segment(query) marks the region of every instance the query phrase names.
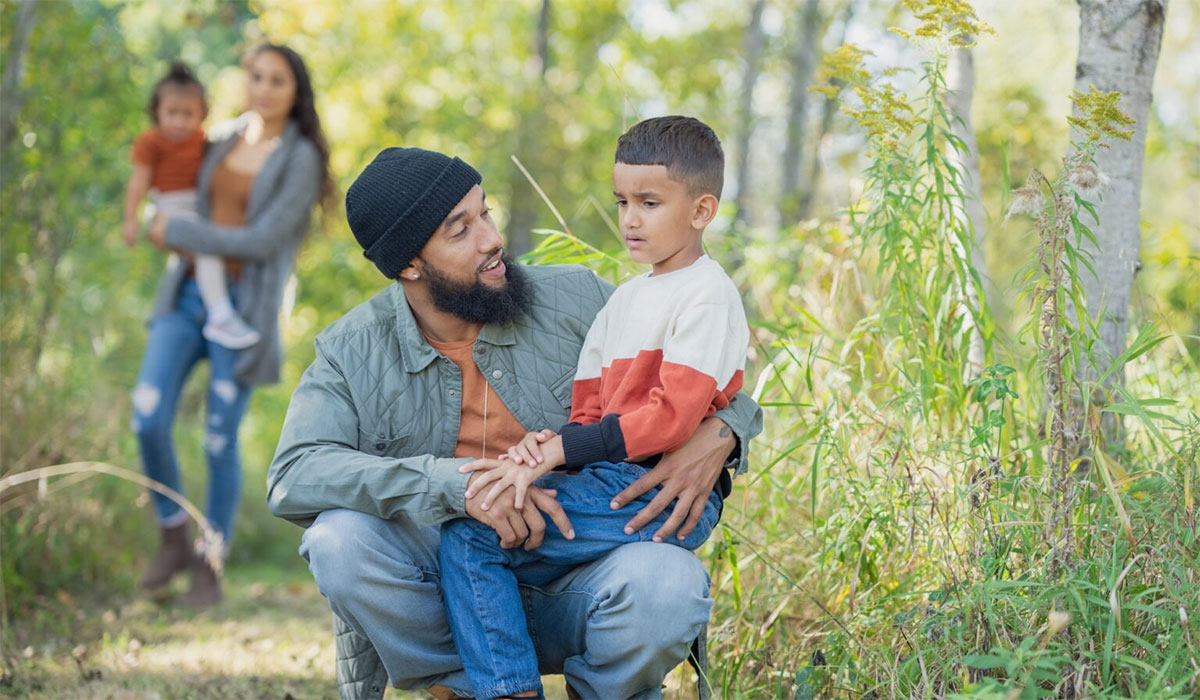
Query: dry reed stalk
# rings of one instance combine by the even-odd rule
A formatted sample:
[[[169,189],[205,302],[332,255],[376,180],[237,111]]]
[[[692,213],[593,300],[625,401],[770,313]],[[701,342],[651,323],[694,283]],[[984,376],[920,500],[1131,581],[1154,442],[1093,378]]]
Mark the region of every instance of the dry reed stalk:
[[[100,473],[127,480],[160,493],[180,505],[197,524],[202,531],[201,544],[202,553],[206,561],[219,576],[222,571],[223,563],[221,555],[223,547],[223,536],[213,528],[203,513],[184,497],[176,491],[155,480],[133,471],[102,462],[87,461],[55,465],[34,469],[10,475],[0,480],[0,495],[11,488],[24,483],[80,473]]]

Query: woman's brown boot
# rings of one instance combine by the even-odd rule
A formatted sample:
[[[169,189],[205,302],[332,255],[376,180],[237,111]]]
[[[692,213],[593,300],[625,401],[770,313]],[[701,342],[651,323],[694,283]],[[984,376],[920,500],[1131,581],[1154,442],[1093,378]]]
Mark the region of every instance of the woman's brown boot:
[[[202,608],[212,606],[221,600],[222,594],[219,576],[209,563],[201,556],[196,556],[192,563],[192,574],[191,585],[188,591],[178,598],[181,605],[196,608]]]
[[[142,577],[140,584],[143,589],[152,590],[165,586],[175,574],[186,569],[194,558],[192,545],[188,530],[188,525],[186,521],[180,525],[161,528],[161,544],[159,550]]]

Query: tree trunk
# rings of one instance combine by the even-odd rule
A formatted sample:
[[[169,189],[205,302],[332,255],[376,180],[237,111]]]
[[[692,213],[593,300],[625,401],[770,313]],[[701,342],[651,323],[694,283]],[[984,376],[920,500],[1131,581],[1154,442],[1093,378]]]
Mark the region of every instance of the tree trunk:
[[[28,46],[28,41],[34,25],[34,12],[36,4],[34,0],[23,0],[18,3],[17,16],[5,61],[5,67],[0,90],[0,150],[7,151],[15,138],[16,124],[23,100],[21,85]]]
[[[949,59],[946,100],[953,119],[952,132],[964,145],[963,151],[950,147],[948,157],[962,177],[963,203],[962,209],[956,212],[961,218],[961,222],[970,233],[967,254],[971,266],[979,276],[979,286],[973,278],[966,279],[966,302],[971,308],[966,320],[969,325],[968,373],[970,378],[981,376],[985,360],[985,346],[974,315],[982,314],[981,285],[984,299],[992,299],[992,287],[985,254],[985,217],[982,202],[977,145],[971,121],[971,110],[975,80],[973,54],[970,48],[962,48],[952,52]],[[968,42],[973,37],[964,37]]]
[[[549,45],[549,32],[551,17],[551,0],[543,0],[539,14],[536,41],[538,60],[538,73],[536,86],[529,89],[535,95],[532,109],[527,110],[518,129],[516,155],[526,166],[532,176],[539,179],[546,176],[542,154],[544,149],[539,142],[539,136],[542,132],[546,87],[545,77],[550,64]],[[537,213],[543,203],[518,167],[512,170],[509,203],[509,217],[506,227],[507,251],[518,256],[533,248],[531,230],[537,220]]]
[[[1090,370],[1092,377],[1104,372],[1125,349],[1133,278],[1139,266],[1140,240],[1140,194],[1152,85],[1161,43],[1167,0],[1079,0],[1081,18],[1075,89],[1085,93],[1094,85],[1098,90],[1120,92],[1120,108],[1136,121],[1132,140],[1113,139],[1096,156],[1096,166],[1110,177],[1111,184],[1097,205],[1098,225],[1084,212],[1081,219],[1093,230],[1097,244],[1084,240],[1082,248],[1093,256],[1095,276],[1081,265],[1080,272],[1090,315],[1098,320],[1100,340]],[[1112,374],[1108,382],[1122,382],[1123,369]],[[1106,435],[1113,438],[1115,426],[1107,426]]]
[[[791,83],[785,147],[782,164],[781,190],[778,208],[781,220],[784,224],[796,218],[800,194],[800,167],[802,163],[805,138],[808,96],[815,64],[820,51],[819,42],[820,21],[819,0],[807,0],[802,10],[801,29],[791,53]]]
[[[753,123],[752,103],[754,88],[760,72],[760,59],[763,43],[763,36],[761,20],[766,0],[756,0],[744,37],[743,52],[745,67],[742,84],[742,90],[737,119],[736,156],[735,168],[737,180],[734,227],[735,235],[740,235],[747,221],[750,180],[749,175],[749,152]],[[736,252],[740,257],[740,243]]]
[[[809,158],[807,173],[805,180],[797,201],[796,218],[800,220],[810,218],[816,195],[820,185],[822,167],[820,155],[821,146],[827,136],[832,129],[833,121],[838,111],[839,105],[839,99],[826,96],[823,100],[822,115],[820,126],[814,139],[812,152]]]
[[[839,103],[836,98],[825,97],[823,101],[822,114],[819,128],[815,136],[805,178],[799,189],[797,201],[796,218],[802,220],[810,217],[817,191],[820,185],[821,171],[820,149],[825,139],[832,129],[834,118],[838,111]],[[857,0],[849,0],[842,13],[840,36],[833,46],[840,46],[845,43],[849,27],[856,10]],[[837,83],[836,79],[832,82]]]

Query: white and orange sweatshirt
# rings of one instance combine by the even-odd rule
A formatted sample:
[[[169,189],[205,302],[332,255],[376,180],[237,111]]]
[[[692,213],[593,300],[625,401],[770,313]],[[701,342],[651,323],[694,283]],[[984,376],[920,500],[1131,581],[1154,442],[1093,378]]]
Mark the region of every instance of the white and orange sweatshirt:
[[[641,274],[620,286],[597,316],[585,339],[574,384],[570,423],[561,430],[566,468],[577,468],[596,461],[640,461],[684,445],[704,418],[726,406],[742,385],[749,331],[739,292],[719,264],[705,255],[689,266],[663,275]]]

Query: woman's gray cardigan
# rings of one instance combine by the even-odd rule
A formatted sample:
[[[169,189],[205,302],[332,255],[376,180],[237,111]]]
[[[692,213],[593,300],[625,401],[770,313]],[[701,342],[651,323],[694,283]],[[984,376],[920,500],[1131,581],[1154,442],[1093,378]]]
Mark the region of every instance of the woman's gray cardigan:
[[[262,336],[260,342],[239,352],[235,365],[236,378],[246,386],[279,382],[282,358],[278,318],[285,285],[291,273],[296,253],[307,231],[321,182],[320,156],[314,144],[301,135],[295,122],[290,122],[281,135],[281,141],[252,181],[244,227],[217,226],[208,221],[211,182],[216,166],[236,144],[245,122],[232,135],[209,144],[199,177],[197,209],[201,219],[192,220],[176,217],[170,219],[164,234],[167,246],[242,261],[240,274],[235,284],[236,309]],[[173,255],[157,291],[152,320],[173,310],[178,293],[188,269]]]

